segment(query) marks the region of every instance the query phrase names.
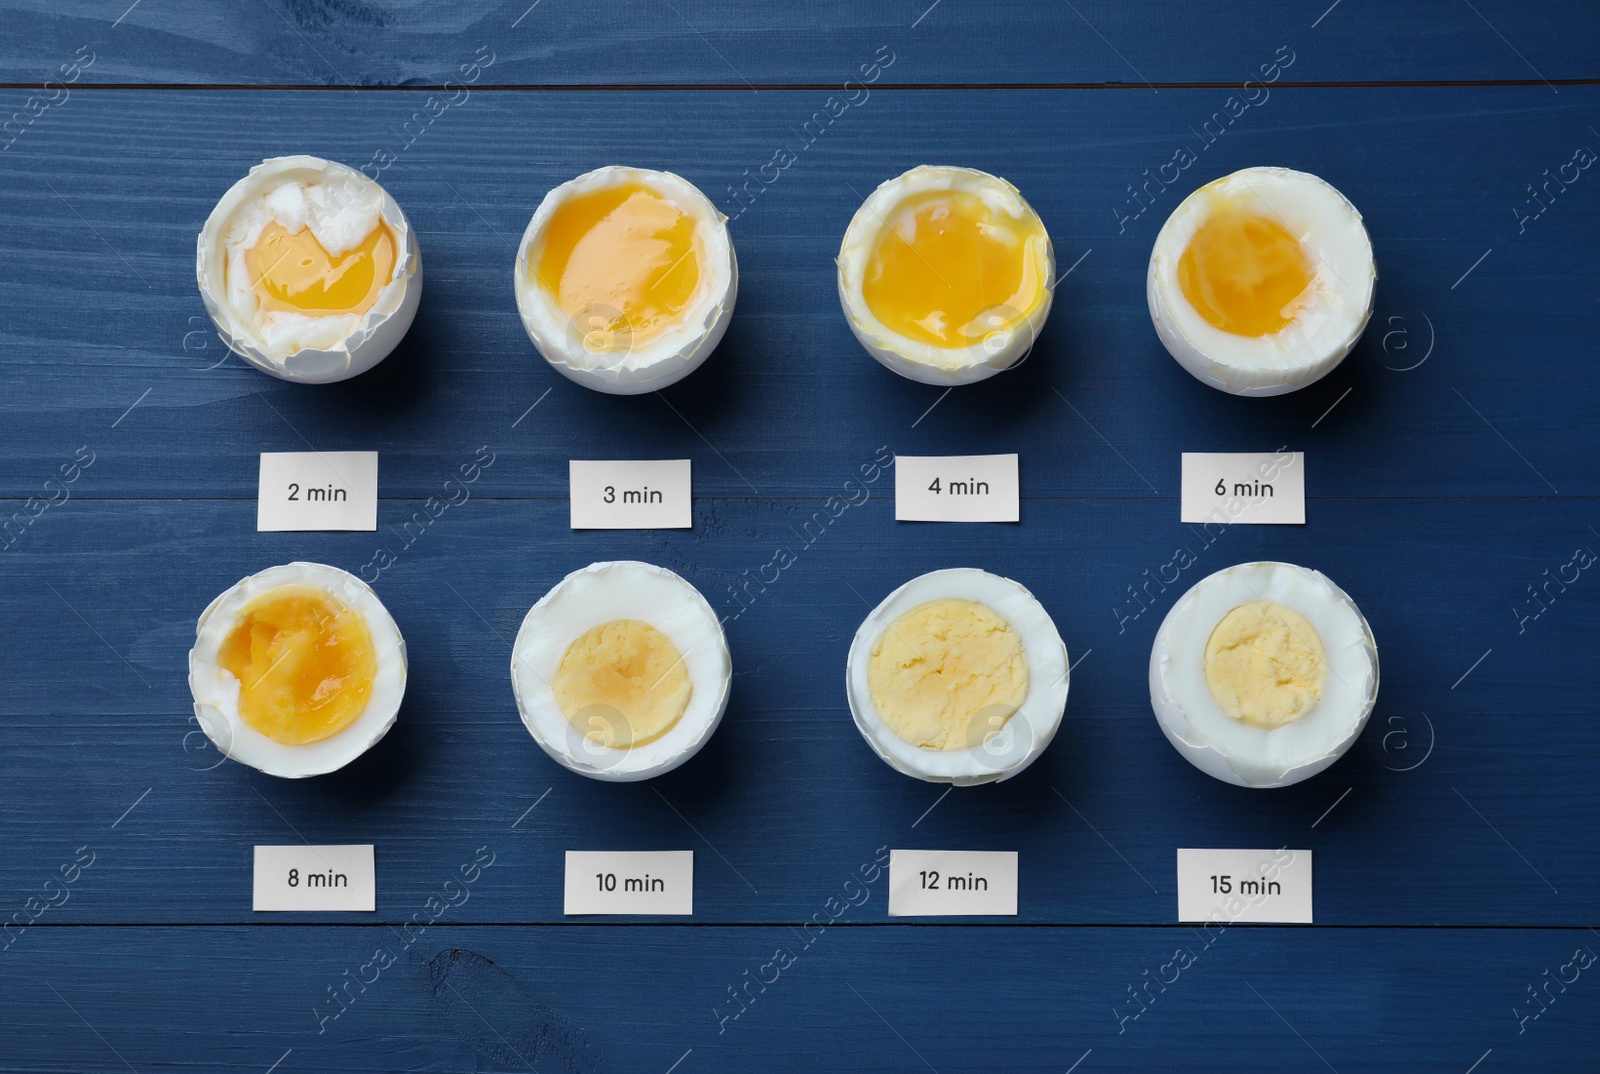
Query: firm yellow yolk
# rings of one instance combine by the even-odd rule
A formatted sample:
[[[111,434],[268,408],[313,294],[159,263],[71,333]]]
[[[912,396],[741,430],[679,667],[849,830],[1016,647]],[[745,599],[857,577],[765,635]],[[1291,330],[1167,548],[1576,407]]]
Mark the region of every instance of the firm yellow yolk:
[[[1231,205],[1220,205],[1195,232],[1179,261],[1177,277],[1186,299],[1205,320],[1222,331],[1249,337],[1269,336],[1288,325],[1308,298],[1316,267],[1297,237],[1275,219]]]
[[[872,249],[863,281],[863,296],[870,311],[888,328],[915,341],[947,348],[965,348],[1027,316],[1043,295],[1038,245],[1047,241],[1041,222],[1030,211],[1022,221],[988,207],[979,196],[963,191],[932,191],[905,199],[887,220]]]
[[[395,263],[395,237],[382,222],[359,246],[336,258],[331,256],[308,227],[292,234],[275,221],[266,224],[256,244],[246,253],[246,267],[262,311],[299,313],[314,316],[365,313],[375,302],[382,289],[391,280]]]
[[[896,735],[915,746],[939,750],[960,750],[979,746],[999,732],[1024,701],[1029,689],[1029,669],[1019,636],[999,614],[980,602],[954,598],[933,601],[914,607],[893,620],[870,650],[867,681],[871,700],[881,719]]]
[[[647,343],[680,323],[695,294],[702,273],[694,238],[696,219],[669,201],[641,184],[625,184],[572,197],[556,209],[546,229],[543,246],[534,269],[537,279],[567,315],[581,319],[587,345],[598,351]]]
[[[286,585],[269,591],[248,603],[220,648],[219,664],[240,682],[239,715],[248,726],[280,744],[301,745],[324,740],[349,726],[366,709],[376,673],[376,655],[363,617],[330,593],[308,585]]]
[[[1270,730],[1302,718],[1319,702],[1327,671],[1325,651],[1319,634],[1305,617],[1293,609],[1272,602],[1258,601],[1235,607],[1222,618],[1207,641],[1204,657],[1205,676],[1214,700],[1230,718]]]
[[[558,705],[566,719],[587,738],[611,748],[626,749],[653,742],[672,728],[683,714],[693,692],[685,660],[670,639],[656,627],[638,620],[615,620],[592,628],[575,640],[564,654],[551,684]]]

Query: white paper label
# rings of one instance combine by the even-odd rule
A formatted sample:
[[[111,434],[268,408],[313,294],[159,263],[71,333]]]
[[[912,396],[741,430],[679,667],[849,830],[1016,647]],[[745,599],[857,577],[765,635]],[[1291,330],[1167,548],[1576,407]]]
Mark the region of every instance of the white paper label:
[[[564,915],[602,914],[691,915],[693,911],[693,851],[638,852],[607,851],[567,851],[565,857]]]
[[[668,529],[692,527],[691,459],[670,460],[571,460],[569,464],[570,523],[571,529]]]
[[[1020,520],[1020,498],[1017,454],[966,456],[895,456],[896,520],[901,521],[964,522],[1016,522]]]
[[[1311,850],[1177,849],[1178,921],[1183,922],[1213,921],[1226,924],[1248,922],[1313,924],[1312,855]]]
[[[373,845],[282,846],[270,845],[254,847],[253,911],[375,911],[375,866]]]
[[[1304,452],[1282,452],[1258,453],[1182,453],[1181,523],[1253,524],[1305,524],[1305,485]]]
[[[891,850],[888,915],[892,917],[928,916],[1017,915],[1018,909],[1017,852]]]
[[[375,531],[377,527],[378,453],[358,452],[316,452],[262,453],[260,457],[257,528],[259,532],[322,531]]]

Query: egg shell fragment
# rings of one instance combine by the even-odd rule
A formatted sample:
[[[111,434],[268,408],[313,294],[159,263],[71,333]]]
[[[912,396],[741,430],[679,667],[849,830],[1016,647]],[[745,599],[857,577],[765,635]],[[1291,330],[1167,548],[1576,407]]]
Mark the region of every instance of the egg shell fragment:
[[[1379,672],[1376,644],[1368,623],[1350,596],[1319,572],[1295,565],[1268,561],[1235,565],[1200,580],[1172,606],[1155,636],[1148,668],[1152,708],[1165,737],[1186,760],[1213,778],[1242,787],[1268,789],[1292,785],[1321,772],[1338,760],[1363,731],[1377,699]],[[1329,672],[1321,702],[1299,721],[1270,730],[1239,724],[1217,707],[1204,678],[1203,655],[1206,642],[1216,624],[1232,607],[1257,599],[1283,604],[1305,615],[1317,628],[1327,654]],[[1209,706],[1204,718],[1235,741],[1231,745],[1205,730],[1189,707]],[[1243,756],[1241,746],[1260,753],[1256,757]],[[1178,694],[1188,694],[1188,708]]]
[[[1067,650],[1050,616],[1030,591],[1015,581],[975,568],[937,570],[912,579],[889,594],[865,619],[854,636],[847,661],[846,689],[850,710],[858,731],[877,755],[894,770],[921,780],[967,786],[1009,779],[1030,765],[1054,739],[1063,718],[1070,678]],[[991,739],[964,750],[938,750],[919,747],[898,736],[878,715],[867,680],[872,649],[885,630],[903,613],[927,602],[949,598],[964,599],[984,604],[1004,619],[1021,641],[1029,670],[1029,689],[1021,707]]]
[[[597,562],[567,575],[528,610],[514,643],[511,666],[512,689],[525,727],[544,752],[569,770],[593,779],[622,782],[649,779],[673,770],[694,756],[713,735],[726,710],[731,683],[731,659],[721,625],[709,604],[694,586],[668,569],[637,561]],[[564,716],[550,684],[571,643],[591,628],[619,619],[638,619],[660,630],[675,645],[688,669],[692,692],[688,706],[676,723],[658,739],[629,749],[613,748],[587,738]]]
[[[394,726],[406,683],[408,665],[404,639],[394,621],[371,587],[354,575],[329,565],[298,561],[264,570],[240,580],[213,600],[198,619],[195,645],[189,653],[189,681],[198,725],[223,755],[270,775],[293,779],[325,774],[343,767],[375,745]],[[320,741],[299,745],[281,744],[250,727],[238,716],[239,681],[219,666],[220,648],[235,625],[240,611],[257,597],[285,585],[308,585],[332,594],[361,616],[371,637],[377,669],[367,707],[346,728]]]
[[[527,225],[517,249],[513,279],[517,307],[527,333],[541,355],[559,373],[578,384],[607,394],[632,395],[660,390],[679,381],[703,364],[724,336],[733,313],[738,291],[738,266],[725,217],[695,185],[673,173],[622,166],[607,166],[585,173],[548,191]],[[593,352],[584,344],[585,328],[575,323],[534,276],[529,255],[542,250],[543,235],[556,211],[571,197],[626,184],[641,184],[696,219],[695,246],[701,253],[701,284],[681,323],[645,344],[627,349],[620,355]]]
[[[331,383],[347,379],[373,368],[396,348],[413,322],[422,293],[422,268],[417,237],[397,203],[380,185],[346,165],[306,155],[267,158],[226,191],[208,217],[197,239],[196,272],[202,300],[221,339],[233,352],[263,372],[288,381],[304,383]],[[337,343],[294,350],[269,342],[229,296],[224,267],[229,261],[228,234],[235,216],[250,200],[267,194],[267,208],[278,209],[268,192],[291,183],[348,183],[347,189],[371,195],[377,201],[377,212],[394,236],[397,256],[392,276],[372,307],[354,321],[354,327]],[[325,318],[305,317],[302,321],[319,321]]]

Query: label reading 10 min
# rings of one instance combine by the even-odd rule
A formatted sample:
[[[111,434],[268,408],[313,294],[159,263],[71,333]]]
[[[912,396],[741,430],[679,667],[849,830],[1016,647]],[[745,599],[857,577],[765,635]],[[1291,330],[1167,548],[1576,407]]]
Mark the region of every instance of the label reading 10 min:
[[[693,851],[644,852],[606,851],[567,851],[565,858],[564,913],[568,915],[603,914],[688,915],[693,911]]]

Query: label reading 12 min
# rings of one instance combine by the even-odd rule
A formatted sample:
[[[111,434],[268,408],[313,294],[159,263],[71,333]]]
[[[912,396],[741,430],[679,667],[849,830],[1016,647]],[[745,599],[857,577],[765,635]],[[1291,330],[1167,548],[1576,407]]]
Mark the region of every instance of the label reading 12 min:
[[[965,916],[1016,915],[1018,902],[1017,852],[891,850],[888,915],[892,917],[913,916]]]
[[[570,460],[569,465],[570,501],[570,525],[572,529],[663,529],[692,527],[691,460]]]
[[[1020,520],[1020,498],[1017,454],[968,456],[895,456],[896,520],[901,521],[962,522],[1016,522]]]

